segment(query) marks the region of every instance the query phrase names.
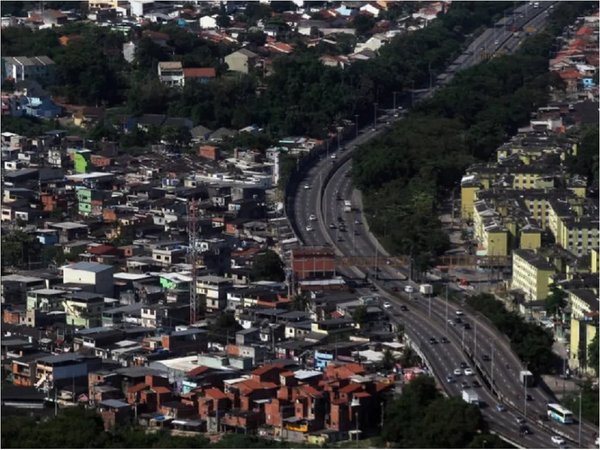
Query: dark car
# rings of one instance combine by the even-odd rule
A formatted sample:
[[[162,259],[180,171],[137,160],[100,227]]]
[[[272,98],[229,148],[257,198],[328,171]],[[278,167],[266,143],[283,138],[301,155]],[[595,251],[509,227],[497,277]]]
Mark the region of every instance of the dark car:
[[[528,426],[526,425],[520,425],[519,429],[519,433],[523,435],[527,435],[531,434],[531,432]]]
[[[464,323],[464,329],[467,330],[471,329],[471,327],[469,323]]]
[[[402,310],[400,311],[408,311],[408,309],[405,305],[401,305],[400,309]]]
[[[444,336],[442,336],[440,340],[441,343],[449,343],[449,340]]]
[[[482,360],[485,361],[490,361],[490,359],[489,355],[485,354],[483,355],[482,356]]]
[[[476,388],[481,387],[481,385],[477,380],[473,380],[472,383],[472,387]]]
[[[433,344],[437,344],[437,340],[436,339],[432,337],[432,338],[429,339],[429,343],[433,345]]]
[[[461,362],[460,364],[460,368],[463,369],[467,368],[467,364],[465,362]]]
[[[533,401],[533,397],[529,394],[526,395],[526,400],[529,401]]]
[[[462,319],[461,318],[457,316],[455,319],[455,323],[459,324],[462,323]]]

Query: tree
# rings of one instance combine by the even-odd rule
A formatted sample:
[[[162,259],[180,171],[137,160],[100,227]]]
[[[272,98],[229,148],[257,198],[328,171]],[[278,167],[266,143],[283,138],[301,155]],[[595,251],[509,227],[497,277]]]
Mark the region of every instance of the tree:
[[[381,364],[382,367],[387,370],[391,370],[395,365],[396,359],[392,351],[388,348],[389,349],[384,350],[382,359]]]
[[[354,19],[353,24],[356,30],[357,34],[362,35],[366,34],[373,29],[376,21],[371,15],[365,14],[358,14]]]
[[[284,265],[278,254],[271,250],[266,250],[265,252],[256,256],[252,266],[250,277],[253,281],[258,281],[265,280],[282,282],[285,278]]]
[[[355,322],[360,325],[364,324],[367,320],[367,307],[363,305],[361,305],[354,309],[352,313],[352,317]]]
[[[555,318],[560,315],[562,311],[566,305],[566,300],[567,294],[561,289],[555,286],[552,286],[550,294],[547,297],[545,301],[545,306],[546,312],[550,315]]]
[[[598,334],[598,330],[596,330],[596,334],[588,347],[588,367],[592,368],[595,372],[597,377],[599,373],[599,351],[600,353]]]
[[[307,307],[308,303],[308,300],[304,294],[295,294],[292,299],[292,308],[297,311],[305,311]]]
[[[21,268],[25,267],[31,262],[36,261],[39,257],[39,252],[40,243],[30,235],[20,230],[15,230],[10,233],[2,235],[2,251],[1,253],[2,267],[12,267]]]

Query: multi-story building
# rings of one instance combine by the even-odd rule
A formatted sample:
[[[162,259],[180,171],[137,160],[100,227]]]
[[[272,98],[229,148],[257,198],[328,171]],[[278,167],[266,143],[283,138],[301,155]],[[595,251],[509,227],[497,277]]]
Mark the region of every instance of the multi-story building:
[[[231,279],[210,275],[197,277],[197,285],[196,290],[197,294],[203,296],[206,300],[206,309],[209,311],[219,311],[224,309],[227,305],[227,292],[232,287],[232,283]]]
[[[69,297],[64,300],[64,307],[66,314],[66,324],[89,328],[94,327],[98,327],[102,325],[102,315],[104,307],[104,296],[89,292],[82,291],[72,293]]]
[[[520,291],[525,294],[525,298],[529,301],[543,300],[548,296],[551,277],[556,272],[553,266],[546,261],[543,257],[530,250],[519,249],[513,251],[513,255],[512,270],[513,274],[512,281],[512,289]]]
[[[591,372],[592,368],[588,367],[589,355],[589,347],[593,339],[598,333],[598,321],[599,301],[598,296],[592,289],[573,289],[568,291],[569,297],[568,297],[571,308],[570,338],[569,347],[569,367],[586,372]]]
[[[177,61],[169,61],[165,62],[159,62],[158,67],[158,72],[159,80],[164,84],[170,87],[183,87],[185,82],[183,67],[181,62]]]
[[[114,268],[108,265],[91,262],[80,262],[63,267],[63,283],[71,283],[89,285],[91,291],[108,297],[112,297],[114,292],[114,282],[113,278]]]
[[[16,81],[33,80],[43,84],[47,84],[53,82],[55,77],[55,71],[56,65],[49,57],[45,56],[26,57],[22,56],[16,57],[6,57],[2,58],[5,71],[4,78],[11,78]]]

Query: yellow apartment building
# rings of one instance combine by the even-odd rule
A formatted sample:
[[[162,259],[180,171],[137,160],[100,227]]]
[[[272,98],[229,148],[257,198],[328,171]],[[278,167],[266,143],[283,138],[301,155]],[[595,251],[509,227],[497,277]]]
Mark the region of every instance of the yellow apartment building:
[[[569,366],[574,369],[577,368],[587,373],[591,373],[593,371],[586,366],[590,356],[587,349],[598,332],[598,295],[590,289],[574,289],[569,291],[568,300],[571,307],[571,324],[569,352]]]
[[[513,251],[512,271],[513,273],[511,287],[512,289],[522,291],[528,301],[543,300],[548,296],[551,277],[556,272],[553,266],[548,263],[544,258],[531,250],[518,249]]]

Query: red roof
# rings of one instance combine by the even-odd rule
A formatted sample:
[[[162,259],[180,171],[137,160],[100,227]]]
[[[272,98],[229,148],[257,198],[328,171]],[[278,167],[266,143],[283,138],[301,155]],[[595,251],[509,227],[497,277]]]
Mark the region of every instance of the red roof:
[[[132,393],[139,392],[147,388],[147,385],[144,383],[139,383],[127,389],[128,394],[129,393]]]
[[[566,70],[559,72],[559,76],[563,79],[577,79],[581,76],[580,75],[578,71],[574,69],[568,69],[570,70]]]
[[[185,78],[216,78],[216,70],[213,68],[184,68],[183,73]]]
[[[362,385],[355,383],[351,383],[344,387],[339,390],[340,393],[350,393],[358,391],[362,389]]]
[[[301,387],[300,385],[300,390],[309,395],[315,397],[320,397],[323,393],[319,391],[313,387],[309,385],[302,385]]]
[[[101,244],[102,245],[92,246],[88,247],[88,252],[95,255],[101,255],[113,252],[116,250],[115,247],[109,245]]]
[[[589,35],[593,34],[593,29],[587,26],[583,26],[576,32],[576,36],[580,36]]]
[[[369,393],[365,392],[359,392],[354,394],[354,397],[361,398],[371,397],[371,395]]]
[[[226,399],[228,398],[226,394],[219,389],[217,388],[210,388],[205,391],[205,395],[213,399],[218,400]]]
[[[158,386],[152,388],[153,391],[159,394],[163,394],[170,393],[172,392],[170,388],[162,386]]]
[[[186,373],[186,375],[192,377],[200,375],[210,370],[208,367],[204,366],[199,366],[193,369],[192,369]]]
[[[252,375],[263,375],[274,369],[283,369],[283,365],[281,364],[270,364],[268,365],[264,365],[256,369],[251,372]]]

